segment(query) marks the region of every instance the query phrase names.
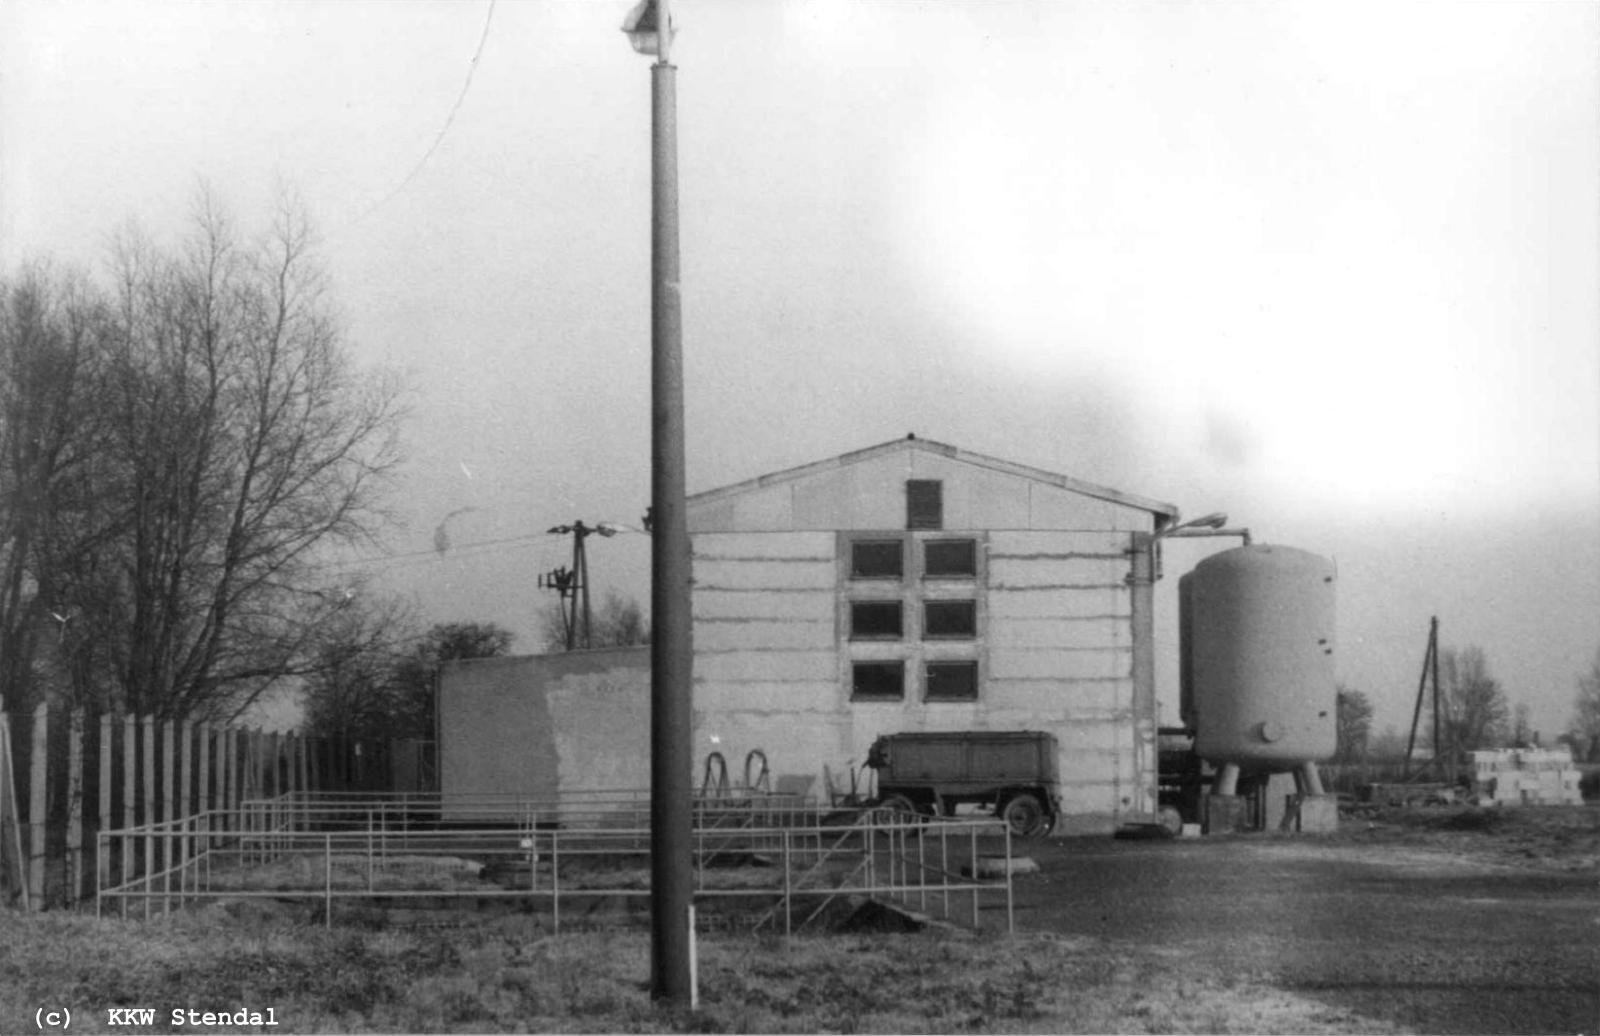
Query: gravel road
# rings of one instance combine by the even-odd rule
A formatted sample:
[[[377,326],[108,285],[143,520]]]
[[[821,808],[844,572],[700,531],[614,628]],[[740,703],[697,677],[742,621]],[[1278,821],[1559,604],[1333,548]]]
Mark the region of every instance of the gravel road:
[[[1018,844],[1042,867],[1037,874],[1018,875],[1015,885],[1018,929],[1129,941],[1172,957],[1174,981],[1201,972],[1253,979],[1424,1033],[1600,1033],[1600,875],[1597,871],[1518,868],[1465,857],[1393,846],[1257,835],[1141,842],[1080,838]]]

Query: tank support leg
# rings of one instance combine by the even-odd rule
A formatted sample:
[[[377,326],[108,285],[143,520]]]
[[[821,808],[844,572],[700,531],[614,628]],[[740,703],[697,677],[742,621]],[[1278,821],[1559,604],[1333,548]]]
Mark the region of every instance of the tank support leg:
[[[1320,774],[1315,762],[1307,762],[1302,765],[1298,774],[1300,781],[1302,794],[1309,796],[1321,796],[1325,794],[1320,778]]]
[[[1213,786],[1213,795],[1232,796],[1236,794],[1237,781],[1240,773],[1239,766],[1234,763],[1225,763],[1222,769],[1217,777]]]

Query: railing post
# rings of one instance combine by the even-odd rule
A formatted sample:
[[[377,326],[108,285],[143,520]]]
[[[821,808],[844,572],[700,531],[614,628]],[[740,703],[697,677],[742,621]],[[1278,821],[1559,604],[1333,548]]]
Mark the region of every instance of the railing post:
[[[1006,825],[1005,881],[1006,893],[1007,931],[1008,936],[1014,935],[1013,870],[1011,864],[1013,848],[1010,827]]]
[[[785,934],[786,938],[792,936],[792,886],[790,852],[790,836],[787,827],[782,833],[782,844],[784,875],[784,894]]]
[[[979,890],[977,886],[979,872],[978,867],[978,855],[976,837],[976,827],[969,828],[969,864],[973,882],[972,895],[972,927],[976,930],[979,926]]]
[[[948,826],[941,825],[940,831],[941,853],[941,860],[940,867],[943,890],[942,903],[942,915],[945,920],[949,919],[950,915],[949,892],[950,876],[948,854]]]
[[[331,832],[325,832],[325,853],[324,857],[325,863],[325,927],[331,929],[332,899],[332,854],[331,850],[332,840]]]
[[[919,895],[919,909],[925,913],[927,909],[927,880],[925,847],[926,837],[926,831],[917,839],[918,849],[918,879],[917,884]]]

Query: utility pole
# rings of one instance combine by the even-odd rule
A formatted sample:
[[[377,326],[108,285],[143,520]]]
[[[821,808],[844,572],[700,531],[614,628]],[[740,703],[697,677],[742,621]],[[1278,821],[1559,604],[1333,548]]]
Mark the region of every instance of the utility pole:
[[[1430,767],[1442,776],[1441,739],[1438,657],[1438,637],[1439,619],[1435,616],[1430,619],[1430,632],[1421,671],[1408,742],[1405,765],[1405,780],[1411,780],[1411,762],[1415,745],[1425,691],[1431,674],[1432,685],[1433,757]]]
[[[566,651],[574,650],[578,639],[579,619],[581,614],[582,644],[584,648],[592,647],[592,614],[589,589],[589,577],[585,542],[588,536],[597,533],[606,537],[613,536],[619,529],[612,523],[602,522],[590,527],[580,520],[567,525],[560,525],[548,529],[551,535],[573,535],[573,555],[572,568],[559,567],[539,577],[539,587],[557,590],[563,602],[563,618],[566,637]]]
[[[641,0],[622,25],[636,50],[658,58],[651,68],[652,98],[652,452],[651,536],[652,540],[651,747],[651,839],[652,997],[689,1007],[695,999],[692,960],[693,863],[692,788],[692,632],[690,622],[690,547],[687,529],[679,256],[675,73],[670,57],[673,32],[668,0]]]

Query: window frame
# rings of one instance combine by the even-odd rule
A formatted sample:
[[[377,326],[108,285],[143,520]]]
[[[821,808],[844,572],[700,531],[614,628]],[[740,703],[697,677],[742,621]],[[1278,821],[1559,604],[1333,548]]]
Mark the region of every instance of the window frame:
[[[922,698],[924,702],[937,704],[954,703],[958,704],[976,702],[980,700],[981,683],[979,659],[934,658],[924,660]],[[961,695],[935,694],[934,689],[934,669],[959,670],[970,673],[970,691]]]
[[[988,535],[984,530],[908,530],[868,527],[836,530],[835,634],[838,688],[843,706],[885,704],[913,710],[925,704],[970,704],[983,701],[986,658]],[[900,605],[901,635],[858,632],[858,605],[868,612],[888,603]],[[887,560],[890,543],[897,544],[901,575],[862,575],[857,573],[856,553],[860,544],[876,545],[879,560]],[[928,545],[955,542],[960,548],[934,546],[935,562],[954,553],[964,569],[969,556],[972,572],[926,571]],[[947,629],[954,617],[956,631],[926,636],[928,607]],[[930,679],[948,687],[952,681],[961,694],[928,694]],[[964,667],[966,676],[939,668],[948,664]],[[859,692],[863,679],[878,691]],[[960,620],[970,613],[970,627]]]
[[[904,702],[907,697],[906,672],[906,660],[902,658],[891,659],[850,659],[851,686],[849,699],[853,702]],[[864,692],[860,690],[859,671],[869,668],[894,669],[898,675],[898,692],[893,694],[877,692]]]
[[[853,598],[848,601],[848,639],[852,641],[868,641],[889,642],[902,641],[905,637],[905,602],[901,597],[891,598]],[[864,632],[858,628],[857,617],[859,609],[887,609],[891,607],[895,610],[894,632]]]
[[[921,542],[922,550],[920,574],[923,580],[946,580],[967,582],[976,580],[978,576],[978,541],[976,537],[940,536],[924,538]],[[964,545],[970,553],[970,569],[963,571],[947,571],[933,572],[929,563],[929,551],[932,547],[955,544]]]
[[[978,613],[976,598],[922,598],[922,612],[921,639],[928,641],[976,641],[978,630]],[[970,620],[970,632],[931,632],[932,623],[930,613],[933,609],[952,611],[958,606],[962,606]]]
[[[904,536],[894,537],[880,535],[852,538],[848,541],[850,554],[848,561],[848,578],[851,583],[884,583],[904,581],[906,573],[906,544]],[[883,547],[892,543],[898,551],[896,571],[892,573],[872,574],[864,574],[860,571],[856,551],[858,547],[865,546]]]

